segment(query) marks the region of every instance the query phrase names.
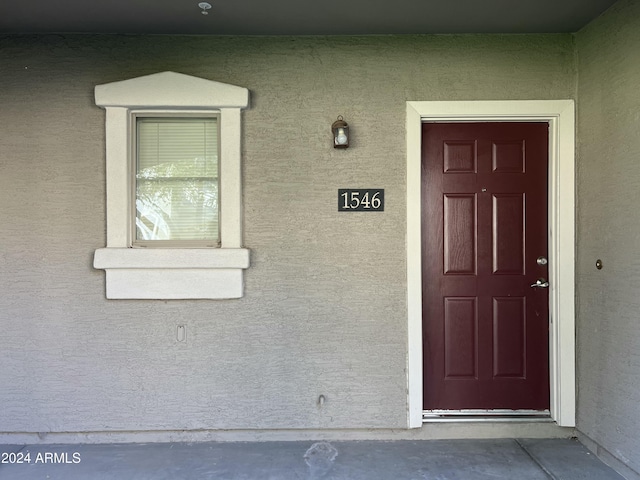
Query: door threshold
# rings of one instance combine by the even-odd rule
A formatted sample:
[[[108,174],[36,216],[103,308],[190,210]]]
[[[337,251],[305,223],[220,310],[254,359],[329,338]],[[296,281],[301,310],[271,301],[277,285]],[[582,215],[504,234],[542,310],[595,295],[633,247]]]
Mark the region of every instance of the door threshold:
[[[423,411],[422,418],[422,423],[439,422],[539,422],[553,422],[551,415],[549,410],[519,410],[497,409],[488,410],[476,409],[465,409],[461,410],[427,410]]]

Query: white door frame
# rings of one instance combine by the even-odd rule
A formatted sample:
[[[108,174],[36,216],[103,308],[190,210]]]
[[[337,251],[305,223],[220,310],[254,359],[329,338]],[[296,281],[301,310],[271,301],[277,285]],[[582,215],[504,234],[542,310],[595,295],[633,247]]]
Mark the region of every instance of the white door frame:
[[[409,101],[406,106],[407,152],[407,258],[408,338],[407,376],[408,388],[408,428],[422,427],[423,399],[422,336],[421,201],[421,123],[426,122],[471,122],[504,121],[523,122],[532,121],[549,122],[549,296],[550,322],[549,337],[550,359],[550,414],[559,426],[575,427],[575,222],[575,108],[573,100],[528,101]]]

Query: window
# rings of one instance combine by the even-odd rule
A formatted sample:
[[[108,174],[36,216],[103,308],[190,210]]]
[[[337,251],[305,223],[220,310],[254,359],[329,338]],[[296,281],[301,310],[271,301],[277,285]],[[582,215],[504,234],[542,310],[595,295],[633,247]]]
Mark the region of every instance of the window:
[[[241,203],[241,161],[240,157],[241,109],[248,107],[248,89],[171,72],[165,72],[133,79],[96,86],[96,104],[106,111],[107,246],[95,251],[94,267],[106,271],[106,298],[176,299],[187,298],[240,298],[243,294],[243,272],[249,265],[249,251],[242,246]]]
[[[158,246],[185,245],[219,247],[219,220],[218,145],[217,118],[198,118],[148,117],[136,115],[135,157],[135,206],[132,218],[135,224],[132,228],[135,233],[132,245],[154,247]]]

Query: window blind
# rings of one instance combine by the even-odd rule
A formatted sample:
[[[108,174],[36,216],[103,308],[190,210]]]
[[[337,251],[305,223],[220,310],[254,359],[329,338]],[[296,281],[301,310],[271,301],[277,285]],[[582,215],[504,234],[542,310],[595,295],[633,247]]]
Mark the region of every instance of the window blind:
[[[137,133],[136,188],[136,241],[171,240],[198,240],[217,243],[219,239],[218,176],[218,118],[143,118],[136,119]]]

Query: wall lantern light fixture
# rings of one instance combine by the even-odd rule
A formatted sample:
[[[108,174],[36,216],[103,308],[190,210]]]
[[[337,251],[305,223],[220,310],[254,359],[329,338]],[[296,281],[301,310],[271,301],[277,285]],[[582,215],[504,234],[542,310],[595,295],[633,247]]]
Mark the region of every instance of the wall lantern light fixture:
[[[349,128],[348,123],[344,121],[342,116],[340,114],[332,125],[331,128],[333,135],[333,142],[334,148],[349,148]]]

